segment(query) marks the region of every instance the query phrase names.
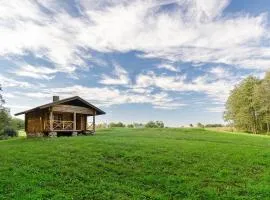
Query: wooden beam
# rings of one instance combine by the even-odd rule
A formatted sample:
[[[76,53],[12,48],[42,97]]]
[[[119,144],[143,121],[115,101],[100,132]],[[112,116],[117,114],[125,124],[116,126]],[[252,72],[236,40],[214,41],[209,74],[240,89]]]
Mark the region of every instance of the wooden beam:
[[[28,132],[28,113],[26,113],[25,116],[25,132]]]
[[[49,122],[50,120],[50,131],[53,131],[53,111],[50,111]]]
[[[67,112],[72,113],[76,112],[77,113],[89,115],[93,115],[94,111],[92,109],[78,106],[66,105],[57,105],[53,106],[53,111],[56,112]]]
[[[76,112],[74,112],[73,115],[73,123],[74,121],[73,126],[73,130],[76,131]]]
[[[47,130],[46,129],[46,120],[47,120],[45,116],[45,113],[43,113],[43,131]]]
[[[93,132],[95,132],[95,115],[96,113],[94,111],[93,118]]]
[[[40,127],[42,133],[43,131],[43,127],[42,116],[40,116]]]
[[[84,130],[82,129],[84,129],[83,126],[83,115],[80,115],[80,120],[81,124],[80,125],[80,129]]]

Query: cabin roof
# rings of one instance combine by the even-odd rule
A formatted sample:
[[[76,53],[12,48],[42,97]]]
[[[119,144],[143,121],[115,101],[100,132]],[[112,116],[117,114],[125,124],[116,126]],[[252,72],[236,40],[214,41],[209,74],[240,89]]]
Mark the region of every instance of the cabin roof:
[[[16,116],[27,113],[31,112],[31,111],[43,109],[56,105],[66,103],[77,101],[80,102],[86,106],[95,110],[96,111],[96,115],[101,115],[106,114],[105,112],[95,106],[91,104],[85,100],[78,96],[74,96],[69,98],[63,99],[50,103],[39,106],[32,109],[27,110],[22,112],[16,113],[15,116]]]

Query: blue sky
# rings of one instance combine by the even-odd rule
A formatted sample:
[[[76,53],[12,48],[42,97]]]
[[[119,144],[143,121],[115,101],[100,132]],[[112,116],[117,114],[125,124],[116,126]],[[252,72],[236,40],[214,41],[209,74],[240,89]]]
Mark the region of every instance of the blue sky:
[[[107,115],[98,117],[98,122],[122,121],[126,123],[139,122],[146,122],[150,120],[163,120],[167,126],[177,126],[200,122],[205,123],[223,123],[222,117],[225,103],[231,89],[244,78],[251,75],[263,78],[265,71],[270,70],[269,15],[270,2],[266,0],[247,0],[243,1],[215,0],[204,1],[198,0],[75,0],[66,1],[14,0],[12,1],[2,1],[0,6],[0,81],[4,90],[3,94],[12,114],[51,101],[53,95],[58,95],[62,98],[78,95],[106,111]]]

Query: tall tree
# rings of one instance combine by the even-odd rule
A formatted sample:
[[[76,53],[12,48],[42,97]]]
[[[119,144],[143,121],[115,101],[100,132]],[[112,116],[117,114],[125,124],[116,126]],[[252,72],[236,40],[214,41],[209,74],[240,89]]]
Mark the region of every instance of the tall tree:
[[[237,85],[231,93],[231,94],[226,103],[226,110],[224,116],[225,121],[229,121],[233,122],[234,126],[238,128],[239,129],[246,130],[254,133],[258,133],[258,114],[255,103],[253,94],[255,88],[260,82],[261,81],[256,78],[251,76],[244,80],[238,85]]]
[[[3,109],[3,105],[5,102],[4,98],[3,97],[1,91],[2,93],[2,87],[0,83],[0,109],[2,110]]]
[[[9,125],[10,119],[10,118],[3,105],[4,105],[5,101],[2,95],[2,88],[0,84],[0,135],[3,134],[3,129],[7,127]]]
[[[255,104],[257,108],[258,112],[258,116],[260,120],[261,129],[263,132],[265,124],[268,134],[270,131],[270,72],[268,72],[265,77],[261,82],[261,84],[257,85],[257,86],[254,91],[254,96]]]

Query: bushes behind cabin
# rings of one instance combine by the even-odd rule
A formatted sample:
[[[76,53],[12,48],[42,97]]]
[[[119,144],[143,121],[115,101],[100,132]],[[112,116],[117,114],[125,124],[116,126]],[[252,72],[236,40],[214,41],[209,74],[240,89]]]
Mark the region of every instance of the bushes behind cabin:
[[[14,118],[12,118],[6,110],[2,109],[1,111],[0,109],[0,139],[5,139],[9,137],[17,137],[18,135],[18,131],[24,129],[24,121],[20,119]]]

